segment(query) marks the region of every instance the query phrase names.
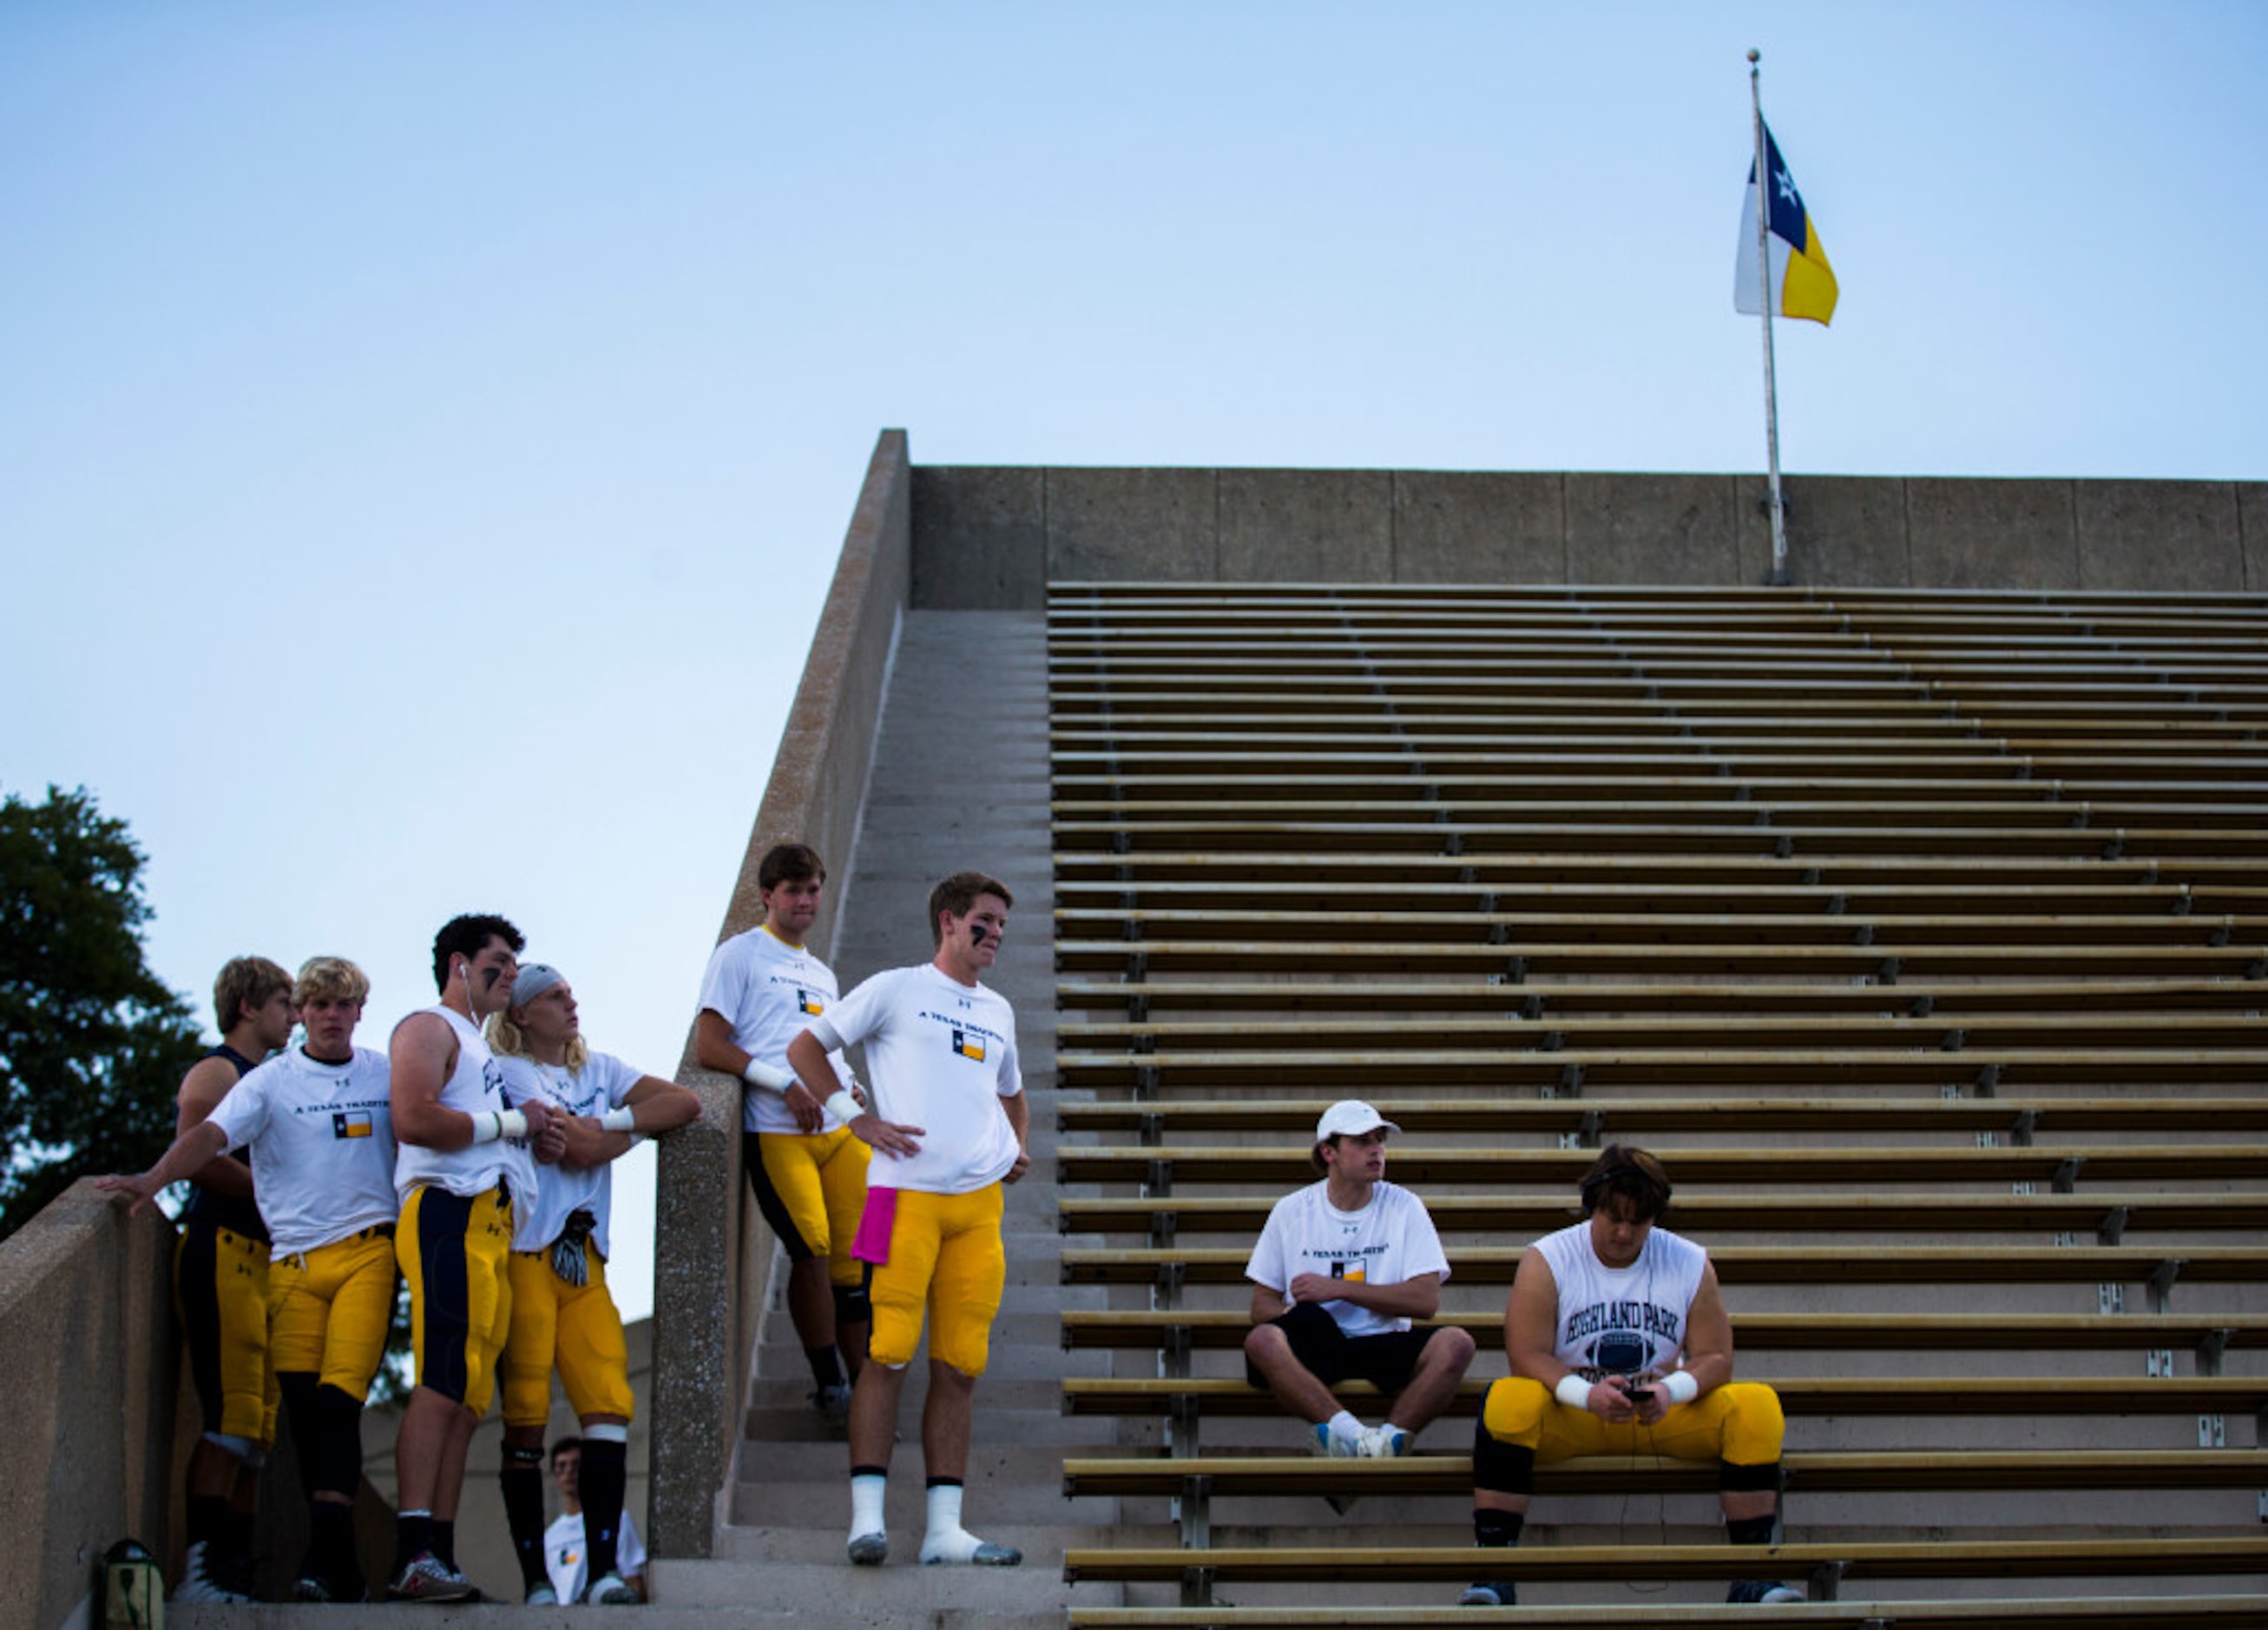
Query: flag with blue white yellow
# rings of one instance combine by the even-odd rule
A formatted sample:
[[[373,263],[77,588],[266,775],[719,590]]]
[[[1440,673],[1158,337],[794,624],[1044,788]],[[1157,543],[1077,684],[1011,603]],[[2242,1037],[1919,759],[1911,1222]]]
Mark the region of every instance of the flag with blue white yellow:
[[[1830,324],[1838,297],[1837,280],[1820,244],[1815,227],[1767,126],[1764,136],[1769,178],[1769,283],[1777,314]],[[1758,239],[1758,202],[1753,159],[1744,198],[1735,278],[1735,309],[1745,315],[1759,313]]]

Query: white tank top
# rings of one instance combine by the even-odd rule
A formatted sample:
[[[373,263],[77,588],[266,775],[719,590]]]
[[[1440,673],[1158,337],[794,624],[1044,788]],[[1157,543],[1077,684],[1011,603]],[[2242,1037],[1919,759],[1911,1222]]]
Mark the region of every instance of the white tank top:
[[[1605,1375],[1658,1376],[1672,1369],[1684,1342],[1686,1316],[1698,1289],[1707,1257],[1704,1247],[1656,1226],[1649,1232],[1638,1260],[1625,1269],[1610,1269],[1598,1258],[1587,1220],[1537,1242],[1557,1287],[1558,1311],[1555,1355],[1594,1383]]]
[[[397,1194],[405,1200],[413,1187],[431,1184],[461,1198],[473,1198],[504,1182],[516,1205],[532,1205],[535,1196],[534,1163],[525,1140],[498,1140],[446,1153],[401,1141],[394,1171]],[[456,1065],[438,1099],[446,1108],[475,1116],[502,1111],[514,1106],[506,1091],[504,1073],[479,1029],[444,1004],[423,1010],[442,1016],[451,1026],[459,1046]]]

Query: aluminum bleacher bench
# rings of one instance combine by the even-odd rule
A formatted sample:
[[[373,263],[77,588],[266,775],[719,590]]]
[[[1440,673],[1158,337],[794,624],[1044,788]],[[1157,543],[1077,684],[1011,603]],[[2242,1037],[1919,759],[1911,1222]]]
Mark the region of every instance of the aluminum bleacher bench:
[[[2199,1374],[2218,1375],[2227,1351],[2257,1351],[2268,1344],[2268,1315],[2210,1312],[2191,1315],[2134,1313],[2102,1315],[1745,1313],[1735,1323],[1741,1350],[1784,1352],[2186,1351],[2195,1353]],[[1069,1349],[1240,1349],[1250,1327],[1246,1311],[1066,1309],[1059,1324],[1062,1344]],[[1502,1312],[1446,1312],[1432,1323],[1465,1328],[1480,1341],[1493,1343],[1501,1337]]]
[[[1723,1195],[1679,1192],[1679,1228],[1712,1240],[1731,1233],[2007,1233],[2041,1232],[2118,1245],[2129,1233],[2192,1231],[2216,1233],[2268,1229],[2268,1197],[2198,1192],[2033,1193],[1956,1196],[1890,1192],[1838,1195],[1831,1206],[1803,1194]],[[1225,1234],[1256,1240],[1276,1196],[1152,1196],[1115,1198],[1064,1197],[1057,1202],[1061,1232],[1145,1235],[1161,1245],[1187,1234]],[[1483,1230],[1500,1235],[1535,1235],[1577,1221],[1577,1209],[1565,1195],[1427,1193],[1427,1209],[1443,1234]]]
[[[1777,1244],[1712,1246],[1708,1257],[1725,1286],[1833,1284],[2147,1284],[2169,1293],[2176,1283],[2268,1284],[2268,1245],[2187,1246],[2175,1250],[2128,1246],[1871,1246],[1856,1253],[1845,1246],[1786,1246]],[[1246,1285],[1247,1247],[1068,1249],[1063,1254],[1061,1278],[1065,1284]],[[1454,1280],[1461,1284],[1508,1285],[1524,1251],[1521,1244],[1490,1247],[1453,1246],[1448,1252]]]
[[[1521,1099],[1483,1095],[1385,1100],[1387,1110],[1410,1138],[1462,1133],[1577,1139],[1584,1147],[1641,1133],[1708,1132],[1933,1132],[2001,1138],[2020,1147],[2050,1137],[2083,1132],[2196,1131],[2221,1134],[2268,1132],[2268,1100],[2260,1097],[1887,1098],[1870,1094],[1839,1097],[1771,1098]],[[1057,1125],[1064,1132],[1133,1134],[1145,1143],[1224,1132],[1268,1133],[1296,1140],[1309,1132],[1328,1101],[1243,1097],[1223,1100],[1105,1100],[1057,1104]]]
[[[1805,1184],[1820,1189],[1884,1184],[2033,1184],[2069,1193],[2082,1176],[2090,1183],[2196,1179],[2255,1180],[2268,1176],[2268,1143],[2050,1145],[2014,1147],[1882,1146],[1808,1149],[1801,1155]],[[1056,1156],[1059,1184],[1140,1184],[1154,1193],[1182,1182],[1246,1184],[1285,1191],[1314,1180],[1305,1148],[1246,1148],[1189,1145],[1116,1147],[1063,1145]],[[1458,1148],[1397,1141],[1392,1156],[1396,1181],[1414,1185],[1467,1184],[1504,1188],[1514,1185],[1572,1190],[1596,1157],[1587,1149]],[[1784,1149],[1682,1147],[1674,1155],[1680,1186],[1720,1184],[1784,1185],[1788,1156]],[[1388,1067],[1371,1060],[1372,1079]]]
[[[1095,1607],[1074,1604],[1067,1610],[1066,1630],[1481,1630],[1487,1626],[1527,1626],[1532,1630],[1727,1630],[1757,1622],[1753,1606],[1672,1604],[1650,1597],[1642,1602],[1539,1609],[1461,1607],[1446,1592],[1435,1590],[1432,1600],[1396,1606],[1349,1606],[1309,1603],[1282,1606]],[[2176,1597],[2104,1597],[1834,1600],[1775,1605],[1771,1623],[1799,1630],[2228,1630],[2268,1620],[2268,1596],[2214,1593]]]

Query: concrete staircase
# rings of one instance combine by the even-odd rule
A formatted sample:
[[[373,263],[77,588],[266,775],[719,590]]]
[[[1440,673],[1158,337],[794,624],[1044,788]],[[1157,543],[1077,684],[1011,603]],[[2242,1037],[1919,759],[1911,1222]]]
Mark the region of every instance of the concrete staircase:
[[[927,1360],[917,1359],[908,1382],[887,1510],[894,1556],[882,1569],[851,1569],[843,1555],[849,1516],[845,1445],[809,1409],[810,1380],[784,1309],[775,1299],[766,1322],[715,1559],[655,1565],[656,1608],[732,1610],[764,1620],[797,1615],[828,1625],[1058,1626],[1072,1593],[1060,1580],[1065,1545],[1095,1543],[1116,1517],[1116,1501],[1064,1499],[1059,1469],[1064,1456],[1109,1452],[1119,1427],[1061,1413],[1060,1381],[1073,1362],[1095,1374],[1110,1356],[1063,1353],[1057,1319],[1067,1295],[1104,1296],[1059,1286],[1055,1184],[1055,1021],[1044,622],[1037,613],[914,613],[902,623],[856,853],[837,870],[844,883],[834,965],[845,989],[878,970],[927,959],[926,894],[939,878],[970,867],[998,875],[1015,893],[1008,936],[992,982],[1016,1007],[1025,1084],[1033,1099],[1033,1172],[1008,1192],[1008,1282],[988,1373],[979,1387],[966,1512],[971,1530],[1025,1552],[1020,1569],[923,1568],[916,1560],[924,1523],[919,1425]],[[1100,1606],[1117,1600],[1107,1587],[1085,1586],[1078,1597]]]

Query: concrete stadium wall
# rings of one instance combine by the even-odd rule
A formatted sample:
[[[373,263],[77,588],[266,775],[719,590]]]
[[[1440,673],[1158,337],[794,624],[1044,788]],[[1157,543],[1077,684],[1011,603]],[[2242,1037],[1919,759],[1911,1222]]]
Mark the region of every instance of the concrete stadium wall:
[[[676,1077],[703,1096],[703,1118],[660,1143],[655,1280],[650,1551],[659,1558],[707,1558],[713,1551],[718,1494],[729,1486],[743,1399],[765,1302],[775,1241],[746,1194],[740,1162],[740,1083],[698,1067],[689,1036]],[[763,916],[755,871],[763,852],[777,841],[805,841],[818,848],[830,867],[829,901],[807,940],[821,956],[830,955],[836,926],[833,904],[845,887],[896,630],[911,593],[911,491],[905,432],[884,431],[873,452],[719,934],[720,940],[754,926]]]
[[[121,1538],[136,1538],[163,1560],[173,1550],[170,1518],[176,1464],[186,1457],[188,1422],[179,1409],[178,1338],[171,1309],[172,1223],[155,1211],[131,1219],[83,1180],[47,1206],[0,1246],[0,1531],[10,1536],[11,1565],[0,1572],[0,1630],[48,1630],[100,1615],[92,1594],[102,1554]]]
[[[1751,586],[1765,579],[1771,548],[1763,476],[1722,475],[916,466],[913,475],[914,605],[925,609],[1039,608],[1049,580]],[[1785,477],[1791,579],[1804,586],[2227,593],[2268,591],[2268,483],[1820,476]]]

